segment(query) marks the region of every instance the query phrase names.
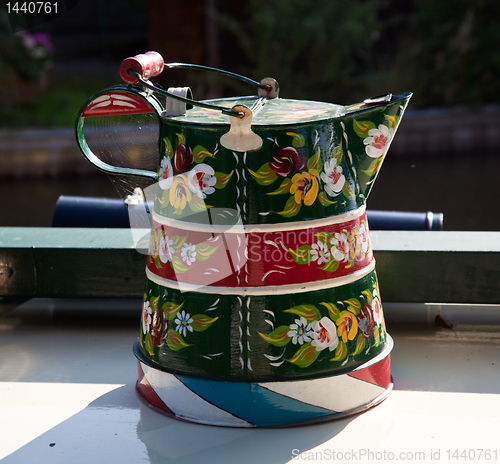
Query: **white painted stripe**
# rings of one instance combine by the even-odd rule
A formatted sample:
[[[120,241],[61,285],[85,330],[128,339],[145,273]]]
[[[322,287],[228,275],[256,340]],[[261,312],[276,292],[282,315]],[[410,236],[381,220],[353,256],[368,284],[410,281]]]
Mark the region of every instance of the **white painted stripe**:
[[[146,275],[149,280],[161,286],[186,292],[190,291],[208,294],[261,296],[303,293],[338,287],[344,285],[354,282],[367,275],[375,269],[375,259],[369,265],[362,269],[346,276],[298,284],[289,284],[273,286],[245,287],[230,287],[202,286],[174,281],[157,276],[146,267]]]
[[[386,392],[385,388],[350,376],[346,374],[318,379],[283,382],[265,382],[259,383],[260,386],[274,392],[305,403],[339,412],[343,412],[365,406],[375,400]],[[383,360],[388,356],[392,350],[394,343],[391,337],[387,334],[387,341],[384,351],[366,363],[353,370],[353,372],[367,368]]]
[[[162,216],[154,211],[152,214],[153,220],[160,224],[184,230],[215,233],[250,233],[283,232],[308,229],[321,228],[350,221],[358,218],[365,213],[365,207],[364,205],[357,209],[338,215],[320,219],[277,224],[243,224],[240,222],[230,225],[205,224],[180,221]]]
[[[372,384],[349,376],[346,374],[342,375],[318,379],[286,382],[273,382],[259,383],[260,386],[276,393],[301,402],[337,412],[343,412],[365,406],[383,394],[387,390],[383,387]]]
[[[181,418],[202,423],[218,425],[245,427],[252,427],[252,425],[246,421],[236,417],[206,401],[191,390],[172,374],[152,368],[141,362],[141,366],[145,376],[152,388],[169,409]]]

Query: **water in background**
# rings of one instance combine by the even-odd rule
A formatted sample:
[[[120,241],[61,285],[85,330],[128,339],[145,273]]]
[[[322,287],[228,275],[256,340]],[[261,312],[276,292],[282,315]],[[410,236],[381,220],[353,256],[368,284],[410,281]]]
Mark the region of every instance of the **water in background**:
[[[500,171],[500,156],[496,154],[446,155],[421,157],[414,155],[391,157],[389,152],[368,200],[368,209],[424,212],[428,211],[444,213],[444,230],[493,231],[500,231],[500,216],[497,205],[498,175]],[[60,195],[68,195],[119,198],[120,195],[108,176],[97,171],[91,176],[13,180],[0,179],[0,226],[27,226],[50,227],[56,201]]]

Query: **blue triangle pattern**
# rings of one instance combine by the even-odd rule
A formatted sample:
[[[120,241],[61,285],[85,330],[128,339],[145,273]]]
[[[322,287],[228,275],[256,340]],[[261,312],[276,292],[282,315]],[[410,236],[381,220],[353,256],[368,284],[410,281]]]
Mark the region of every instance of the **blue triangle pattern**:
[[[255,383],[217,381],[181,376],[175,376],[181,381],[192,391],[212,404],[226,411],[259,427],[271,427],[292,425],[307,421],[315,421],[325,419],[338,413],[333,411],[298,401],[271,391]]]

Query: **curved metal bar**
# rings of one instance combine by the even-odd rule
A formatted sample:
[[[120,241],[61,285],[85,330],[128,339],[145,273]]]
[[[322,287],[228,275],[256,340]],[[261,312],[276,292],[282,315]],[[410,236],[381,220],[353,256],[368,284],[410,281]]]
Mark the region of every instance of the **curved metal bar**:
[[[268,89],[270,86],[259,82],[241,75],[227,71],[205,66],[186,63],[180,63],[165,63],[165,68],[193,69],[205,71],[212,72],[225,75],[242,81],[251,85],[255,85],[259,88]]]
[[[236,112],[224,107],[212,104],[202,102],[195,100],[182,97],[169,92],[162,89],[152,84],[148,81],[146,81],[137,73],[133,71],[129,71],[130,74],[136,76],[141,84],[147,88],[164,96],[178,100],[182,101],[188,104],[222,112],[223,114],[234,117],[243,118],[244,114],[241,112]]]
[[[92,151],[87,142],[84,132],[84,124],[85,118],[82,114],[89,103],[97,97],[111,91],[118,91],[131,92],[141,97],[150,105],[152,109],[158,116],[158,125],[160,124],[159,119],[162,109],[158,100],[153,96],[147,96],[134,90],[130,90],[128,85],[119,85],[110,87],[92,96],[81,108],[76,121],[75,129],[77,141],[81,151],[87,160],[99,169],[110,174],[117,175],[117,174],[144,177],[155,180],[157,180],[157,172],[133,168],[122,167],[111,165],[103,161]]]
[[[85,157],[95,166],[99,169],[113,175],[122,174],[127,175],[131,175],[149,178],[154,180],[158,177],[156,172],[144,170],[122,167],[115,166],[104,162],[97,156],[93,152],[88,145],[85,137],[83,133],[84,118],[80,117],[77,121],[76,130],[77,139],[81,150]]]

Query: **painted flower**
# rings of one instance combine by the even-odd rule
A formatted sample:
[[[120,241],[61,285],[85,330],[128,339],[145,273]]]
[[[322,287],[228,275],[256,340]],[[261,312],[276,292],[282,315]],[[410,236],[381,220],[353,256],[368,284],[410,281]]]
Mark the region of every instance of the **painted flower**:
[[[337,334],[337,328],[335,324],[332,320],[327,317],[323,317],[320,321],[313,321],[313,330],[312,339],[311,345],[316,347],[316,351],[321,351],[327,348],[332,352],[338,346],[339,340]]]
[[[170,262],[172,260],[172,256],[175,250],[173,248],[173,240],[168,237],[169,236],[165,236],[160,239],[158,252],[160,261],[164,263]]]
[[[294,323],[289,325],[290,330],[288,331],[287,335],[292,338],[292,344],[298,344],[302,345],[304,343],[310,342],[312,340],[311,336],[312,336],[311,324],[308,324],[304,317],[300,317],[300,319],[296,319]]]
[[[188,173],[189,189],[201,199],[205,199],[207,195],[211,194],[215,191],[214,187],[217,181],[216,177],[214,177],[215,173],[214,169],[210,166],[206,164],[202,163],[196,166]]]
[[[321,173],[320,178],[325,184],[324,188],[327,194],[331,196],[337,196],[341,192],[346,180],[344,175],[342,173],[342,166],[336,166],[337,160],[334,158],[324,163],[324,172]]]
[[[320,265],[326,262],[330,256],[330,252],[326,244],[320,241],[317,243],[312,244],[310,252],[312,261],[317,261],[317,264]]]
[[[369,239],[368,228],[364,222],[360,225],[359,232],[359,239],[361,244],[361,248],[364,254],[368,251],[369,247]]]
[[[145,301],[143,305],[142,317],[142,321],[143,333],[145,334],[149,332],[152,320],[151,316],[152,312],[149,301]]]
[[[158,232],[156,228],[153,228],[151,233],[150,248],[150,255],[153,256],[157,255],[159,252],[159,236]]]
[[[192,244],[184,243],[181,252],[181,257],[184,262],[189,266],[196,261],[196,248],[194,244]]]
[[[313,204],[316,199],[318,194],[319,188],[318,182],[315,176],[312,175],[307,172],[295,174],[292,179],[292,184],[290,188],[290,193],[294,196],[296,204],[299,204],[303,201],[305,205],[309,206]]]
[[[269,164],[269,167],[274,171],[278,177],[286,177],[291,176],[304,169],[306,164],[301,159],[300,155],[296,149],[292,147],[285,147],[283,148],[279,148],[276,153],[272,155],[272,160]]]
[[[335,260],[339,262],[346,262],[349,257],[349,243],[347,235],[343,233],[335,233],[333,238],[331,240],[332,247],[330,250]]]
[[[157,347],[163,346],[167,337],[168,323],[165,317],[163,309],[157,307],[154,312],[152,322],[152,330],[151,332],[153,344]]]
[[[169,192],[169,199],[171,204],[176,210],[181,211],[186,207],[187,203],[191,200],[192,196],[191,192],[188,185],[188,179],[183,175],[177,175],[174,179]]]
[[[189,313],[185,313],[184,309],[183,311],[177,313],[177,314],[176,318],[174,322],[177,324],[176,329],[177,332],[185,337],[187,332],[187,331],[192,332],[193,332],[193,328],[192,328],[191,324],[194,320],[191,318]]]
[[[355,227],[351,232],[348,239],[349,247],[349,256],[353,259],[358,259],[356,260],[362,259],[363,255],[360,237],[359,231]]]
[[[169,157],[164,156],[161,162],[159,173],[158,172],[159,185],[162,190],[166,190],[170,188],[173,182],[174,178],[172,165]]]
[[[374,290],[373,294],[373,298],[371,308],[373,315],[374,322],[378,325],[382,324],[383,319],[381,303],[376,290]]]
[[[370,129],[368,132],[368,136],[362,141],[366,145],[365,150],[367,155],[372,158],[377,158],[382,156],[386,153],[390,143],[394,134],[394,128],[389,128],[381,123],[377,128]]]
[[[176,149],[174,155],[174,167],[177,174],[181,174],[187,172],[191,166],[194,160],[192,153],[192,149],[190,147],[186,147],[184,144],[180,144]]]
[[[372,311],[372,307],[367,303],[366,303],[361,307],[360,312],[357,316],[358,326],[363,336],[368,339],[373,336],[374,330],[374,320]]]
[[[356,318],[352,312],[346,311],[342,311],[339,316],[337,320],[338,329],[337,332],[338,336],[341,337],[343,342],[345,343],[349,340],[353,340],[357,334],[358,328],[358,323]]]

